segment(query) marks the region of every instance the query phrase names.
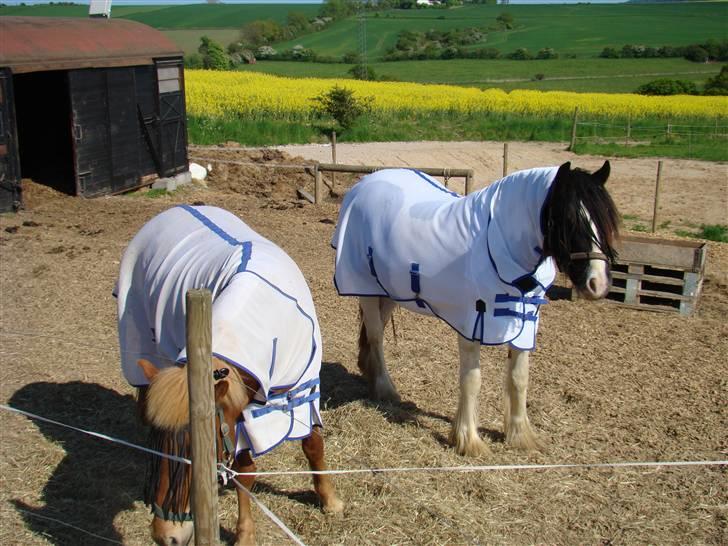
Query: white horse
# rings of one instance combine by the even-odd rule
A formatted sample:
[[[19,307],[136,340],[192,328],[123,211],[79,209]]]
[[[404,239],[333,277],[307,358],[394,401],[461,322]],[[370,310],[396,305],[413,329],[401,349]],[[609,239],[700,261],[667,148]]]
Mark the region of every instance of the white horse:
[[[358,296],[363,320],[360,331],[358,364],[368,382],[372,399],[395,402],[400,400],[384,361],[383,332],[396,305],[444,320],[458,333],[461,393],[449,440],[459,454],[477,456],[487,451],[487,446],[477,433],[477,399],[481,384],[480,345],[509,345],[504,387],[505,408],[504,431],[507,444],[532,450],[542,445],[530,427],[526,404],[530,353],[535,347],[540,305],[547,303],[544,294],[555,278],[556,266],[567,274],[582,296],[594,300],[607,296],[610,283],[610,264],[616,255],[612,245],[618,236],[618,212],[604,185],[611,171],[608,161],[594,174],[565,165],[516,172],[465,198],[448,190],[437,181],[415,170],[398,169],[378,171],[363,178],[348,192],[342,205],[331,245],[336,249],[335,284],[340,295]]]

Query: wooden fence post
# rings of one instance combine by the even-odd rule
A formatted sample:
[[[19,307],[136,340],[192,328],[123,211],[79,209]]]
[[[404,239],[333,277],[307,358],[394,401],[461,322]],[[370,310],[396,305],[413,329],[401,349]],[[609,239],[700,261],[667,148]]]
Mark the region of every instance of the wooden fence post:
[[[625,146],[626,145],[628,145],[630,140],[631,134],[631,113],[628,113],[626,132]]]
[[[320,204],[322,201],[322,177],[320,169],[318,163],[314,168],[314,174],[315,178],[314,185],[315,183],[314,190],[314,204]]]
[[[465,181],[465,195],[467,195],[471,192],[472,188],[472,178],[473,174],[471,170],[466,174]]]
[[[336,154],[336,148],[337,142],[336,131],[332,131],[332,140],[331,138],[332,146],[332,163],[335,164],[337,163]],[[334,191],[335,183],[335,172],[331,172],[331,191]]]
[[[653,234],[656,230],[660,192],[660,187],[662,167],[663,162],[659,159],[658,164],[655,189],[654,202],[653,212],[652,227],[652,232]]]
[[[192,474],[191,493],[191,507],[194,518],[195,544],[199,546],[213,546],[219,543],[219,528],[218,524],[215,434],[215,411],[211,344],[212,304],[210,290],[189,290],[186,295],[187,314],[186,319],[187,363],[189,398]]]
[[[578,107],[575,107],[573,117],[571,136],[571,139],[568,151],[573,151],[575,146],[577,133],[578,111]]]
[[[503,177],[507,176],[508,170],[508,142],[504,143],[503,158]]]

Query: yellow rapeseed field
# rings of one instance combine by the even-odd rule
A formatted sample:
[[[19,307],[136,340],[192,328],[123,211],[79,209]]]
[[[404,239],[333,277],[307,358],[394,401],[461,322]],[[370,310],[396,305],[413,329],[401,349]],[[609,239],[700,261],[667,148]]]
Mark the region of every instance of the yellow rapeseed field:
[[[199,70],[186,70],[187,109],[190,115],[217,117],[241,116],[250,117],[300,118],[310,116],[315,103],[312,99],[338,85],[352,90],[356,97],[371,97],[374,111],[381,113],[400,111],[423,113],[449,111],[464,113],[496,112],[543,116],[572,114],[576,106],[585,115],[610,116],[710,117],[728,116],[728,99],[723,97],[679,96],[655,97],[630,94],[582,93],[553,91],[547,92],[524,90],[504,91],[497,89],[481,89],[442,85],[429,85],[399,82],[382,82],[305,78],[288,78],[249,72],[222,72]]]

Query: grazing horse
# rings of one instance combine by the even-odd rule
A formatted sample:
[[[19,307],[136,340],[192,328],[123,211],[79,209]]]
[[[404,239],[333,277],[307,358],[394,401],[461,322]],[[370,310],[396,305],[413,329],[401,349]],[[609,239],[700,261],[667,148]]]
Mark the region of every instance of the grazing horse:
[[[529,352],[534,350],[539,318],[539,306],[546,303],[545,292],[555,279],[556,267],[566,273],[580,294],[592,301],[606,296],[610,283],[610,263],[616,258],[613,245],[618,235],[618,211],[604,186],[611,170],[608,162],[592,174],[565,163],[559,167],[531,169],[514,173],[464,198],[419,171],[403,169],[381,170],[363,178],[348,192],[342,204],[332,244],[336,252],[335,285],[340,295],[360,297],[361,321],[358,364],[368,383],[372,399],[396,402],[400,399],[384,363],[383,332],[396,304],[414,312],[439,317],[459,333],[460,393],[458,408],[449,439],[459,454],[476,456],[488,450],[477,431],[477,398],[481,383],[479,361],[481,345],[509,345],[506,373],[504,431],[506,443],[531,450],[542,446],[530,426],[526,410]]]
[[[118,325],[123,374],[130,384],[139,388],[139,410],[142,421],[150,426],[150,447],[174,458],[150,457],[144,496],[154,515],[151,527],[152,538],[159,545],[183,545],[189,542],[193,530],[190,509],[191,469],[181,458],[189,458],[189,403],[186,368],[185,293],[190,289],[208,288],[212,294],[212,357],[216,414],[217,461],[238,472],[255,472],[253,457],[266,453],[285,440],[302,440],[302,448],[312,470],[325,470],[322,420],[319,412],[321,349],[321,335],[308,285],[295,263],[279,247],[262,237],[231,213],[215,207],[182,205],[160,213],[141,228],[124,252],[115,293],[118,305]],[[255,477],[242,475],[236,484],[239,507],[235,544],[254,544],[255,531],[248,495],[240,486],[250,489]],[[328,475],[313,475],[314,486],[326,512],[339,512],[344,508]]]

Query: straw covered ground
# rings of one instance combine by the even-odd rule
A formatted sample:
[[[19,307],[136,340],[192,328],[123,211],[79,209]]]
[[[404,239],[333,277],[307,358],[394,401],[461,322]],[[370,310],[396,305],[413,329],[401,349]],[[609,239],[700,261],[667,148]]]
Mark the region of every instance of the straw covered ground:
[[[216,166],[206,185],[195,184],[158,198],[147,192],[88,200],[69,197],[24,180],[26,210],[0,216],[0,396],[3,404],[141,445],[146,435],[136,426],[133,393],[120,375],[112,291],[121,254],[133,234],[153,215],[174,204],[202,202],[230,209],[263,234],[281,245],[300,265],[313,292],[323,336],[322,401],[328,464],[335,469],[651,461],[713,461],[728,458],[728,340],[725,316],[728,311],[728,244],[708,243],[707,277],[696,314],[688,317],[631,310],[609,303],[557,300],[544,307],[537,352],[531,361],[530,418],[549,448],[545,452],[523,453],[502,443],[501,389],[504,348],[482,349],[481,433],[491,444],[491,453],[476,459],[460,458],[445,442],[457,401],[457,347],[455,335],[442,323],[403,312],[395,313],[396,339],[388,329],[386,355],[403,403],[392,407],[370,404],[356,366],[357,302],[337,296],[332,283],[333,252],[328,245],[339,210],[334,197],[318,208],[296,197],[297,186],[312,192],[311,175],[240,165]],[[371,473],[334,478],[347,509],[339,518],[321,513],[307,476],[261,477],[253,491],[306,544],[447,544],[728,544],[726,466],[695,466],[459,472]],[[135,450],[3,410],[0,414],[0,544],[148,544],[148,510],[141,501],[146,456]],[[696,201],[677,204],[665,197],[666,215],[715,224],[714,204],[726,211],[726,165],[674,161],[670,166],[689,177]],[[651,200],[641,197],[654,182],[654,169],[630,169],[630,160],[618,160],[611,183],[619,206],[642,218],[651,218]],[[305,151],[205,150],[203,154],[246,162],[303,163]],[[260,470],[304,469],[305,461],[298,445],[290,443],[259,459]],[[550,149],[520,145],[521,168],[554,164],[562,159]],[[220,498],[222,537],[230,543],[237,513],[235,495],[228,491]],[[259,544],[284,545],[288,539],[256,508]],[[428,166],[467,167],[430,154]],[[604,158],[574,158],[574,165],[595,168]],[[503,149],[492,145],[489,160],[496,167]],[[336,188],[341,193],[351,178],[339,177]]]

